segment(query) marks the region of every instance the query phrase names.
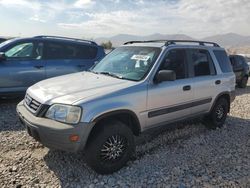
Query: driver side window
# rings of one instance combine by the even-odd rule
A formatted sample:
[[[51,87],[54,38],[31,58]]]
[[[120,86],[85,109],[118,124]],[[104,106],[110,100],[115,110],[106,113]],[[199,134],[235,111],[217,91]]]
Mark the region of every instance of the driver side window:
[[[34,59],[41,59],[42,55],[42,51],[43,45],[44,44],[40,43],[36,45],[32,42],[27,42],[23,43],[20,43],[14,46],[13,46],[5,52],[6,57],[10,59],[17,59],[21,58]]]
[[[187,67],[186,69],[187,62],[187,58],[186,51],[183,49],[172,49],[174,50],[170,50],[164,59],[160,67],[160,70],[170,70],[174,71],[176,75],[176,79],[182,79],[187,78]]]

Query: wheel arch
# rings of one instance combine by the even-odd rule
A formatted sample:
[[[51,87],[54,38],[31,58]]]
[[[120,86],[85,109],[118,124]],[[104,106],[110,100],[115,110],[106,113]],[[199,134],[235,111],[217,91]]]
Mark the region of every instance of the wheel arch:
[[[141,133],[141,126],[138,118],[135,113],[129,110],[115,110],[117,111],[113,111],[105,113],[99,116],[92,120],[92,121],[94,124],[87,139],[87,145],[89,141],[95,133],[97,131],[101,128],[100,125],[101,127],[100,123],[106,121],[117,120],[122,122],[128,126],[131,130],[134,135],[137,136]]]
[[[216,97],[214,101],[210,110],[210,113],[212,111],[217,101],[221,98],[225,98],[228,102],[229,103],[229,107],[228,112],[230,112],[231,97],[230,92],[223,92],[218,95]]]

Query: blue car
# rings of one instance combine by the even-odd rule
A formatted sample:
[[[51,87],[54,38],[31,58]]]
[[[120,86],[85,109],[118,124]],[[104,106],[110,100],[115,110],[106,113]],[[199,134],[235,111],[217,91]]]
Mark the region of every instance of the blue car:
[[[91,41],[71,38],[50,36],[38,36],[31,38],[23,38],[8,40],[0,44],[0,97],[24,94],[28,87],[42,80],[61,75],[87,70],[93,66],[95,62],[100,61],[105,55],[104,48]]]

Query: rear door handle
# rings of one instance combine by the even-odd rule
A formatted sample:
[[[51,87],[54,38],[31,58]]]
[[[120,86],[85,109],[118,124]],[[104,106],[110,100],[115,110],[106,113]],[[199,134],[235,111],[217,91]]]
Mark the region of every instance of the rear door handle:
[[[189,85],[183,87],[183,91],[187,91],[191,90],[191,86]]]
[[[40,69],[44,67],[45,66],[41,66],[37,65],[38,66],[34,66],[35,68]]]
[[[221,80],[216,80],[215,83],[217,85],[221,84]]]

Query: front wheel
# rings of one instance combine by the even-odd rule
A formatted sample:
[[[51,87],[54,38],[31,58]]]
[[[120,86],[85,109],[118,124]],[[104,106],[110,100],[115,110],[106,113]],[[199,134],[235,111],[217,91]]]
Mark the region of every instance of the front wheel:
[[[86,150],[86,160],[88,165],[92,168],[98,173],[103,174],[109,174],[114,172],[118,170],[124,166],[128,161],[133,154],[135,147],[134,141],[134,137],[132,131],[126,125],[119,121],[111,121],[107,122],[103,122],[95,126],[100,126],[97,130],[92,136],[89,141]]]
[[[229,105],[230,105],[228,101],[224,98],[220,98],[215,104],[212,110],[209,115],[204,120],[205,125],[209,128],[216,129],[214,128],[220,127],[218,128],[222,127],[227,117],[227,116],[229,109]]]

